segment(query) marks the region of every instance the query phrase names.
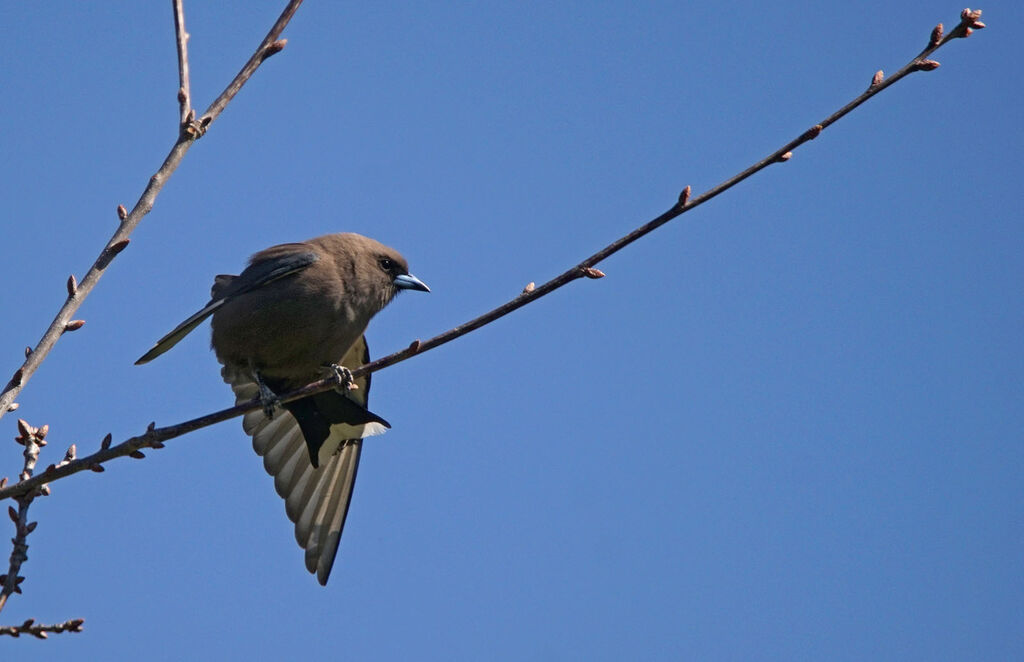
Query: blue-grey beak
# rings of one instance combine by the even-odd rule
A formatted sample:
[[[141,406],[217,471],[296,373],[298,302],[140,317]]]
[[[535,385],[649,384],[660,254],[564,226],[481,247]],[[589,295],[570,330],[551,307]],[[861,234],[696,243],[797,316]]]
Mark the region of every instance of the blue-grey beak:
[[[428,286],[416,277],[410,274],[400,274],[394,278],[393,282],[396,287],[400,289],[414,290],[426,292],[431,292]]]

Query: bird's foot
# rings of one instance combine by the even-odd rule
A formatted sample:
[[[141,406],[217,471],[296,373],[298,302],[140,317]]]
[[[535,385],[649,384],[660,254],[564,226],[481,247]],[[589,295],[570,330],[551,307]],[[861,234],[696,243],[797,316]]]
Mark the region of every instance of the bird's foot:
[[[273,419],[276,407],[280,402],[278,396],[266,385],[258,371],[253,370],[253,374],[259,390],[259,400],[265,415],[269,421]]]
[[[337,382],[336,389],[343,394],[350,390],[359,389],[358,385],[355,382],[351,370],[343,366],[331,363],[332,364],[324,364],[323,369],[328,372],[331,377]]]

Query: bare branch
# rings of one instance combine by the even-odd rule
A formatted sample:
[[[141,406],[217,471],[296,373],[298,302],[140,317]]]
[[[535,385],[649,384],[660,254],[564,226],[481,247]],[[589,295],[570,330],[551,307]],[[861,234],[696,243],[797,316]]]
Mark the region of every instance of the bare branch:
[[[84,619],[70,619],[63,623],[50,625],[44,624],[36,624],[34,619],[29,619],[17,626],[0,626],[0,635],[8,635],[16,638],[23,634],[28,634],[40,639],[48,639],[47,633],[82,632],[83,629]]]
[[[0,418],[7,413],[24,386],[48,355],[62,334],[69,329],[73,316],[84,300],[91,292],[114,257],[128,246],[129,236],[153,206],[158,195],[189,149],[245,83],[268,55],[268,48],[272,51],[280,50],[277,40],[302,1],[291,0],[250,59],[198,122],[192,118],[178,133],[177,139],[158,171],[150,178],[146,187],[131,212],[125,214],[122,206],[118,206],[119,226],[89,270],[78,284],[74,295],[68,297],[37,345],[28,353],[22,366],[17,369],[0,394]],[[185,61],[183,17],[179,22],[180,0],[174,0],[175,19],[179,53],[179,74]]]
[[[13,548],[9,561],[9,567],[7,573],[0,576],[0,611],[4,607],[11,593],[21,593],[20,585],[24,578],[18,575],[22,565],[27,559],[27,537],[36,527],[36,522],[28,522],[28,510],[35,497],[40,494],[48,494],[50,490],[41,491],[30,489],[20,494],[17,499],[18,507],[16,511],[13,507],[8,508],[8,513],[15,526],[15,535],[12,540]],[[46,444],[45,438],[48,431],[48,426],[34,427],[19,418],[18,424],[19,436],[15,438],[16,442],[24,446],[24,466],[19,478],[22,482],[31,479],[39,456],[40,448]]]
[[[190,80],[187,44],[189,37],[185,27],[183,4],[182,0],[172,0],[175,27],[179,77],[179,84],[178,98],[180,110],[180,124],[183,128],[194,118],[190,116],[191,106]]]
[[[213,122],[265,59],[282,50],[285,44],[285,40],[278,41],[279,36],[298,8],[303,0],[291,0],[288,4],[276,22],[258,48],[223,92],[207,109],[199,121],[202,130],[205,131],[209,124]]]
[[[425,341],[415,340],[407,348],[366,364],[352,371],[353,378],[374,372],[451,341],[498,319],[579,278],[601,278],[604,274],[595,268],[596,264],[677,217],[709,200],[770,165],[788,160],[796,148],[820,135],[823,130],[879,92],[911,73],[920,69],[922,60],[951,39],[968,35],[971,28],[978,29],[980,12],[965,11],[961,23],[956,29],[923,51],[888,80],[884,80],[881,72],[876,73],[868,89],[848,104],[759,162],[695,198],[691,198],[690,186],[685,187],[671,208],[662,214],[605,247],[541,286],[529,283],[518,296],[487,313]],[[86,470],[103,472],[102,463],[117,457],[143,457],[140,448],[162,448],[166,440],[263,408],[258,399],[161,429],[150,423],[146,433],[128,439],[115,446],[110,446],[110,435],[104,438],[99,451],[81,459],[73,460],[16,484],[0,488],[0,500],[18,496],[52,481]],[[332,377],[311,383],[297,390],[280,395],[280,402],[289,402],[333,388],[341,383]]]

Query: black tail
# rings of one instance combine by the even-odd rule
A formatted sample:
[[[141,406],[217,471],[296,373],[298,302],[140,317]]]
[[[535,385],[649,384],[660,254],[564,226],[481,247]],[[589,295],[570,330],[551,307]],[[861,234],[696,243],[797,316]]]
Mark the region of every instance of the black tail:
[[[319,452],[322,445],[331,434],[331,426],[335,424],[344,424],[358,426],[368,423],[378,423],[388,428],[392,427],[387,421],[340,393],[332,390],[283,404],[284,408],[291,413],[298,423],[308,448],[311,463],[314,468],[319,467]],[[276,393],[284,392],[283,387],[280,391],[272,382],[266,381],[267,386]]]

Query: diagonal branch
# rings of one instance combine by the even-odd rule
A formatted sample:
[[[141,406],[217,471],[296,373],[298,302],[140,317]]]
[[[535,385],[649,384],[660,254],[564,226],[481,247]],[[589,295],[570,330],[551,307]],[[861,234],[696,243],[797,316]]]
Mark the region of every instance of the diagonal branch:
[[[262,63],[267,58],[281,51],[288,41],[278,38],[301,4],[302,0],[291,0],[288,4],[258,48],[227,87],[207,109],[200,120],[200,125],[203,130],[218,116]]]
[[[375,360],[352,371],[353,378],[369,374],[449,342],[502,317],[579,278],[599,278],[605,275],[593,266],[670,221],[718,195],[770,165],[790,160],[792,150],[815,138],[826,128],[878,93],[915,71],[928,71],[938,67],[938,63],[927,59],[930,54],[953,39],[968,36],[972,30],[985,27],[979,20],[982,11],[965,9],[961,15],[961,23],[945,37],[941,23],[933,30],[927,47],[887,80],[883,80],[882,72],[877,72],[867,90],[834,113],[752,166],[695,198],[690,199],[690,186],[686,187],[675,204],[662,214],[608,245],[558,276],[538,287],[529,284],[522,294],[485,314],[422,342],[417,340],[405,349]],[[128,439],[114,447],[110,445],[110,434],[103,440],[100,450],[92,455],[57,466],[48,467],[45,472],[7,487],[0,487],[0,500],[18,496],[49,482],[86,470],[103,471],[102,463],[117,457],[129,456],[142,459],[142,448],[163,448],[163,442],[261,408],[262,404],[257,399],[172,426],[157,428],[151,423],[145,433]],[[334,377],[314,382],[280,397],[280,402],[288,402],[336,387],[338,383]]]
[[[290,0],[282,13],[250,59],[198,122],[191,118],[192,113],[184,112],[188,120],[180,129],[178,137],[160,168],[149,180],[145,189],[130,213],[122,206],[118,207],[120,224],[82,280],[78,283],[73,276],[68,279],[68,297],[36,346],[26,351],[26,360],[15,372],[0,394],[0,417],[17,408],[15,399],[63,334],[80,328],[84,322],[71,318],[94,288],[114,257],[129,245],[129,236],[154,205],[156,198],[191,146],[205,131],[266,58],[283,49],[284,40],[279,40],[280,35],[303,0]],[[180,1],[174,2],[179,58],[179,71],[182,75],[182,89],[187,86],[187,66],[183,16]]]

